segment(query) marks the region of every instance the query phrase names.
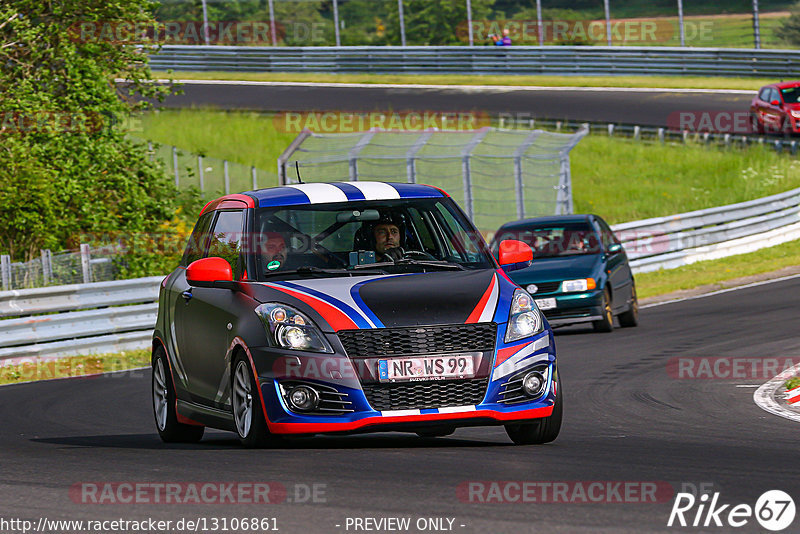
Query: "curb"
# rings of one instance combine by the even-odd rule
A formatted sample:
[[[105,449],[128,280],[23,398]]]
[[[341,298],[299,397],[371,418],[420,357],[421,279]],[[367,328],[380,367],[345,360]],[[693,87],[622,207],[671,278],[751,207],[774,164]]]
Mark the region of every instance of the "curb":
[[[795,421],[800,422],[800,400],[791,404],[788,402],[787,393],[784,384],[790,377],[797,376],[800,371],[800,363],[787,369],[758,388],[755,392],[753,398],[755,403],[764,410],[775,415]],[[793,398],[800,398],[800,388],[793,388]]]

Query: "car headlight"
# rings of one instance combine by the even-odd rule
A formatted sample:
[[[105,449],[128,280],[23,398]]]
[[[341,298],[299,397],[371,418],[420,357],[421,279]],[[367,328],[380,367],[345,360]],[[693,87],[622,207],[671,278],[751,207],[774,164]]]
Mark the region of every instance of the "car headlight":
[[[506,343],[534,335],[542,331],[544,327],[543,320],[540,312],[536,307],[530,295],[525,291],[521,289],[516,289],[513,297],[506,331],[505,340]]]
[[[562,282],[561,287],[561,292],[580,292],[595,289],[596,287],[596,281],[592,278],[587,278],[583,279],[567,280]]]
[[[795,118],[800,118],[800,110],[791,110],[791,115]]]
[[[266,303],[258,306],[255,310],[264,325],[268,335],[277,346],[286,349],[333,353],[332,349],[317,326],[306,316],[294,308],[278,303]]]

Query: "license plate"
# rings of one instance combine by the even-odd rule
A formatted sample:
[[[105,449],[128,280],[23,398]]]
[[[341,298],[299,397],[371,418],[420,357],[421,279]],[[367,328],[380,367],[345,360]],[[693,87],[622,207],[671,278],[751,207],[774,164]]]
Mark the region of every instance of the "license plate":
[[[473,355],[468,353],[440,356],[392,359],[390,360],[378,360],[379,381],[405,381],[438,380],[462,378],[472,378],[474,374],[474,364]]]
[[[544,298],[542,299],[535,299],[535,303],[540,310],[545,310],[552,309],[557,307],[556,300],[555,298]]]

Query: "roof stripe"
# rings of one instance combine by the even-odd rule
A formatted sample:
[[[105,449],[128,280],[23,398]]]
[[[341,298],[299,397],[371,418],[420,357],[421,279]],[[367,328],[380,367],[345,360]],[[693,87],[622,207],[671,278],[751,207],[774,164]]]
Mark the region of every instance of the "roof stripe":
[[[378,200],[397,199],[401,198],[399,191],[391,184],[378,182],[356,182],[358,181],[349,183],[361,191],[366,200]]]
[[[350,201],[361,200],[365,200],[365,195],[361,191],[361,190],[349,183],[342,182],[338,182],[333,184],[334,185],[342,190]]]
[[[305,184],[295,184],[287,187],[299,190],[307,196],[311,204],[324,203],[346,202],[349,200],[342,189],[331,184],[325,183],[309,183]]]

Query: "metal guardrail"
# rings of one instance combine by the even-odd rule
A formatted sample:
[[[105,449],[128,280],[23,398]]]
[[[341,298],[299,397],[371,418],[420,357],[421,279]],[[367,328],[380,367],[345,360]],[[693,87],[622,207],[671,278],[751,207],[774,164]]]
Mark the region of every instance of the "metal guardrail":
[[[441,46],[392,47],[388,46],[320,47],[190,46],[166,45],[158,52],[150,56],[151,68],[200,71],[215,71],[303,72],[417,74],[434,73],[489,74],[625,75],[630,74],[719,76],[724,75],[791,78],[800,76],[800,51],[788,50],[677,47],[525,46],[497,47]]]
[[[162,277],[150,277],[139,279],[59,286],[0,292],[0,317],[8,317],[0,322],[0,360],[26,358],[36,358],[91,353],[114,352],[143,348],[149,345],[156,319],[159,287]]]
[[[9,317],[0,321],[0,362],[89,353],[114,352],[148,347],[157,313],[157,300],[161,276],[139,279],[0,292],[0,317]],[[756,200],[675,215],[619,224],[613,227],[629,254],[634,272],[645,272],[676,267],[704,260],[744,253],[800,238],[800,188],[790,191]]]
[[[707,259],[742,253],[800,238],[800,189],[796,189],[768,197],[726,206],[717,207],[670,216],[619,224],[612,227],[626,249],[634,272],[646,272],[661,269],[668,269]]]

